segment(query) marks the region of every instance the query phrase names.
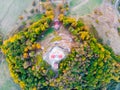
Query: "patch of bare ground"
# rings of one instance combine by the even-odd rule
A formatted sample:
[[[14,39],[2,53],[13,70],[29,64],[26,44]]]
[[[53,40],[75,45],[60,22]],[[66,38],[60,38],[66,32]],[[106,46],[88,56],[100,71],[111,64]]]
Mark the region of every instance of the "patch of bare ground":
[[[96,28],[96,29],[98,33],[99,37],[103,39],[103,43],[108,45],[112,48],[115,53],[120,55],[120,37],[117,30],[118,26],[120,26],[120,24],[118,20],[119,18],[116,13],[115,8],[111,5],[112,4],[106,1],[104,1],[104,3],[91,14],[87,16],[85,16],[83,17],[85,22],[87,23],[85,24],[92,25]]]
[[[69,51],[70,52],[72,47],[74,46],[74,42],[72,38],[73,38],[69,32],[70,31],[66,30],[62,25],[60,28],[60,30],[55,30],[54,33],[49,34],[46,38],[44,38],[46,39],[41,41],[41,45],[43,50],[43,54],[47,52],[47,50],[48,52],[50,48],[51,49],[53,47],[57,46],[61,47],[65,50]]]

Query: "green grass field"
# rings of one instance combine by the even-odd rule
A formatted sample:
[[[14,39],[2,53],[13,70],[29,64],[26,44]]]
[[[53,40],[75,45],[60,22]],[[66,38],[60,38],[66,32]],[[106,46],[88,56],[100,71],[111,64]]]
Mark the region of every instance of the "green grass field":
[[[18,19],[18,18],[23,12],[32,2],[32,0],[0,0],[1,4],[0,2],[0,31],[5,35],[12,31],[13,27]]]
[[[73,12],[72,10],[70,14],[73,15],[79,15],[80,16],[85,15],[90,13],[97,7],[101,4],[103,0],[89,0],[86,4],[82,5],[74,10]],[[71,4],[71,8],[73,8],[77,5],[80,4],[81,0],[72,0],[70,4]],[[82,2],[83,2],[83,1],[82,0]]]
[[[1,63],[0,66],[0,90],[20,90],[19,86],[15,84],[10,76],[8,66],[6,61],[5,61]]]

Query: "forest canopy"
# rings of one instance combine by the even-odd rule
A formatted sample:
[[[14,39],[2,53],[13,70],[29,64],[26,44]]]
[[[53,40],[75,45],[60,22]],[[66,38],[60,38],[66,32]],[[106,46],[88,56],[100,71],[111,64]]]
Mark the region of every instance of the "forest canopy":
[[[111,53],[109,48],[104,46],[97,41],[94,37],[94,36],[89,33],[89,27],[84,24],[85,23],[79,20],[77,22],[74,18],[68,17],[67,17],[62,14],[59,15],[59,19],[60,21],[63,25],[71,34],[74,38],[73,39],[78,44],[74,47],[73,47],[71,52],[61,63],[60,61],[59,72],[59,76],[56,78],[54,78],[55,74],[53,70],[50,69],[50,65],[47,64],[42,58],[42,54],[36,55],[37,52],[41,52],[41,48],[40,42],[39,38],[41,34],[49,28],[50,28],[50,24],[52,23],[53,17],[52,10],[49,16],[49,12],[45,15],[39,20],[35,22],[30,26],[28,28],[24,28],[23,30],[6,40],[4,42],[2,46],[2,51],[5,55],[9,66],[10,74],[13,79],[15,83],[19,84],[22,89],[25,90],[45,90],[49,89],[56,90],[60,90],[64,89],[71,90],[69,89],[88,90],[101,89],[105,87],[109,84],[111,80],[119,81],[120,77],[120,71],[119,69],[120,67],[117,56],[113,53]]]

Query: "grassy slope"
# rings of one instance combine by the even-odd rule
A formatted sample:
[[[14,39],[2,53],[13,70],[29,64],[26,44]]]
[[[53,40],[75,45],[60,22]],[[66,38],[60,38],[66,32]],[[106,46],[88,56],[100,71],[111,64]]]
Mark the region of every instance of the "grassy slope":
[[[83,5],[72,12],[71,13],[72,15],[76,15],[76,14],[81,16],[87,14],[89,14],[91,12],[102,3],[102,0],[89,0],[89,2],[84,5]],[[77,0],[71,1],[73,3],[70,4],[72,9],[73,8],[77,5],[75,4],[79,4],[76,2],[79,2]],[[80,2],[80,0],[79,1]]]

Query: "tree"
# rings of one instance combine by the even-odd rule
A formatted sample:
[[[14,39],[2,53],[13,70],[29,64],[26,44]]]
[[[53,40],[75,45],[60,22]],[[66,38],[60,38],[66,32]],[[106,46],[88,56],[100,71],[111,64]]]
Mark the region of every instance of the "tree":
[[[23,56],[23,58],[26,58],[24,59],[28,58],[29,54],[28,56],[28,53],[24,53]]]
[[[41,48],[40,44],[37,43],[36,46],[37,49],[40,49]]]

